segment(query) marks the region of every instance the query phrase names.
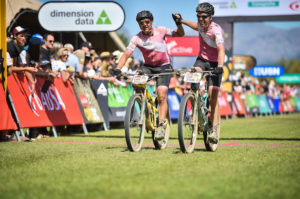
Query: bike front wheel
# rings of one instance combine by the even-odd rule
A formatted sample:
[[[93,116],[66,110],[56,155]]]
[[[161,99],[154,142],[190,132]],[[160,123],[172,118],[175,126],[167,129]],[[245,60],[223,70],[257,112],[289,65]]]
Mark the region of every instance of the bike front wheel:
[[[137,152],[141,150],[144,139],[145,131],[146,133],[145,122],[145,115],[144,106],[145,102],[143,100],[141,96],[136,94],[131,97],[128,103],[126,110],[125,121],[124,120],[125,133],[126,141],[128,149],[133,152]]]
[[[189,153],[193,152],[195,147],[197,135],[198,133],[198,114],[196,98],[194,94],[192,93],[187,93],[182,99],[180,105],[180,107],[178,119],[178,138],[181,151],[185,153]]]
[[[165,128],[164,135],[165,133],[164,139],[160,140],[157,140],[153,137],[155,137],[155,131],[152,131],[152,137],[153,143],[156,149],[161,150],[165,149],[167,146],[170,134],[170,125],[171,121],[170,116],[170,112],[168,108],[167,117],[168,122]],[[157,123],[156,121],[157,125],[159,121],[158,115],[157,113],[156,117]],[[155,107],[158,109],[158,106]]]

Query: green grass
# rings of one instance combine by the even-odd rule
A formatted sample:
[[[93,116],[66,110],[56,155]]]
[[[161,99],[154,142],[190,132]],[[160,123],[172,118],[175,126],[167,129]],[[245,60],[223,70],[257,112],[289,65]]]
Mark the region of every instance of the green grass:
[[[222,120],[221,134],[222,138],[217,152],[206,152],[203,145],[197,146],[195,152],[191,154],[181,154],[177,139],[177,124],[172,125],[170,144],[175,144],[162,151],[154,150],[153,146],[145,146],[141,152],[133,153],[126,150],[126,145],[120,144],[98,144],[86,142],[108,142],[125,143],[124,129],[117,129],[106,132],[102,131],[89,133],[87,137],[83,133],[57,138],[45,138],[29,143],[0,143],[0,199],[11,198],[15,199],[22,198],[100,198],[127,199],[140,198],[147,199],[170,198],[174,199],[179,198],[265,198],[300,198],[300,113],[292,115],[260,117],[247,119],[243,118],[239,119]],[[247,146],[248,144],[261,145],[299,145],[297,147]],[[230,146],[222,145],[234,142],[246,145],[238,146]],[[197,143],[202,144],[202,140],[200,136]],[[151,143],[149,137],[144,142]],[[71,141],[75,143],[62,143]]]

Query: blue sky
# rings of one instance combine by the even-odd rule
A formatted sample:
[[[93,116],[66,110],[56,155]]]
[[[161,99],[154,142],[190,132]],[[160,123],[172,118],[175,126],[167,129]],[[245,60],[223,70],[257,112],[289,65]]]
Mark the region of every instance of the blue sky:
[[[125,12],[125,21],[123,26],[128,32],[130,37],[139,32],[139,28],[136,22],[135,18],[137,13],[142,10],[148,10],[152,12],[154,16],[154,26],[164,26],[175,29],[176,27],[171,16],[172,13],[181,13],[183,18],[188,20],[195,21],[196,19],[195,9],[199,2],[199,0],[113,0],[120,4],[123,8]],[[279,28],[284,29],[288,29],[296,27],[300,27],[300,20],[295,22],[264,22],[267,24]],[[42,2],[47,2],[52,0],[39,0]],[[104,1],[110,1],[108,0],[101,0]],[[86,1],[82,0],[80,1]]]
[[[122,6],[125,12],[125,21],[121,31],[125,32],[128,37],[132,37],[140,31],[139,27],[135,19],[138,12],[142,10],[148,10],[152,12],[154,17],[154,26],[163,26],[168,27],[172,29],[176,29],[176,26],[171,16],[172,13],[181,13],[184,19],[192,21],[196,21],[195,9],[199,2],[199,0],[113,0]],[[266,24],[277,28],[284,29],[288,29],[298,27],[300,27],[300,21],[295,21],[293,22],[263,22]],[[195,58],[179,58],[181,59],[175,57],[173,60],[174,62],[173,64],[176,68],[185,66],[190,67],[194,62]],[[197,32],[192,30],[188,27],[184,27],[187,35],[197,35]],[[137,49],[133,55],[141,60],[141,54]],[[46,2],[50,0],[40,0],[42,2]]]

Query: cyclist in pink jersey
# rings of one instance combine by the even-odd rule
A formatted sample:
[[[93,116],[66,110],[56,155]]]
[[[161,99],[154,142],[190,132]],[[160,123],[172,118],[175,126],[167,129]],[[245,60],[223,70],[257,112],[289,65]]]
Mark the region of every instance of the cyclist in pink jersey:
[[[152,27],[153,21],[153,16],[151,12],[147,11],[142,11],[137,14],[136,19],[138,23],[141,30],[137,35],[132,38],[126,50],[120,59],[116,69],[113,71],[116,75],[120,74],[120,70],[124,65],[135,49],[139,48],[143,55],[145,63],[141,68],[144,73],[155,74],[162,73],[169,69],[172,69],[170,57],[167,50],[166,41],[165,43],[166,36],[184,36],[184,30],[181,24],[177,25],[177,30],[175,31],[165,27]],[[166,118],[168,108],[167,99],[167,94],[171,75],[169,76],[162,76],[157,78],[156,81],[158,99],[159,109],[159,127],[155,134],[155,139],[160,140],[164,138],[164,129],[165,125],[168,121]]]
[[[197,22],[183,20],[180,14],[176,14],[176,21],[183,24],[188,26],[193,29],[199,32],[200,49],[198,57],[194,65],[196,71],[207,70],[216,70],[220,74],[212,77],[207,77],[209,88],[209,101],[211,108],[210,131],[208,138],[213,144],[218,142],[217,136],[220,115],[220,111],[218,101],[218,95],[222,79],[223,68],[225,56],[224,38],[224,34],[222,28],[217,24],[212,21],[212,17],[214,14],[214,8],[210,3],[205,2],[198,5],[196,9],[197,15]]]

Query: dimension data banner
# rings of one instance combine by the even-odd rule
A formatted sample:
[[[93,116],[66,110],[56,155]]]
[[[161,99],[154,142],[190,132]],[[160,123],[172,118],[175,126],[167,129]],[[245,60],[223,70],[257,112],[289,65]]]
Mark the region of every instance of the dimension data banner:
[[[201,2],[208,2],[212,4],[215,8],[215,17],[238,16],[264,16],[285,15],[300,15],[300,0],[234,0],[209,0],[211,1],[203,0],[198,1]]]
[[[42,5],[39,11],[38,16],[39,22],[43,28],[49,31],[114,31],[120,28],[123,24],[125,20],[125,16],[123,8],[118,4],[114,2],[49,2]]]

